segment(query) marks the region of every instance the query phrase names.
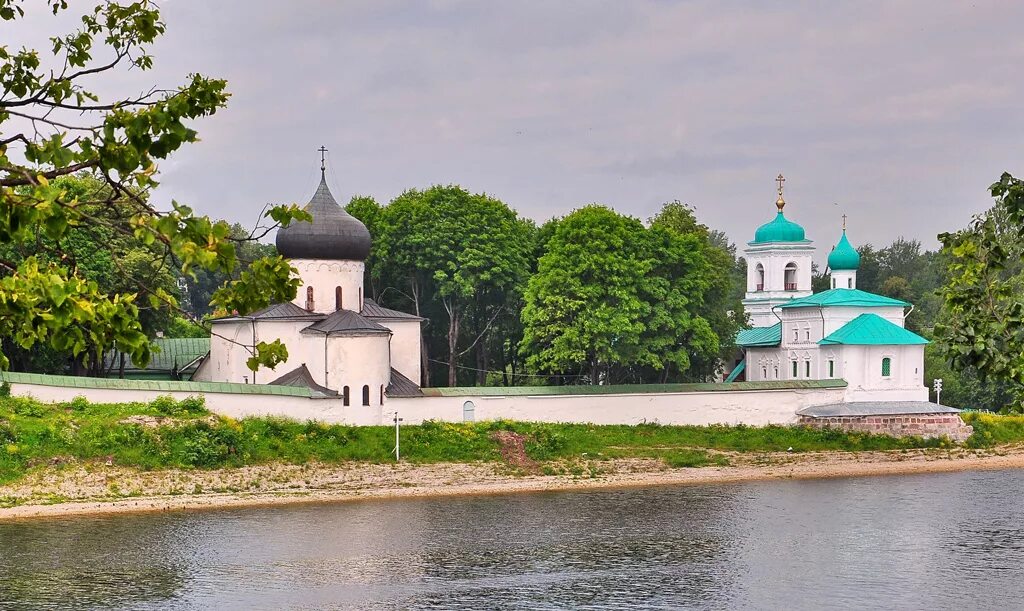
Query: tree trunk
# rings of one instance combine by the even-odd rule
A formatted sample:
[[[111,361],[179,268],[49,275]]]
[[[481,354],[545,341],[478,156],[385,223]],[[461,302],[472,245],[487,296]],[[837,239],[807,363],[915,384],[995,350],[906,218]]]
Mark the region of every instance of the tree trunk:
[[[453,302],[448,307],[450,322],[448,332],[448,347],[449,351],[448,358],[448,386],[453,387],[457,385],[457,374],[456,353],[460,321],[459,314]]]
[[[488,355],[487,351],[486,340],[481,340],[478,344],[476,349],[477,357],[477,365],[476,380],[477,386],[483,386],[487,383]]]

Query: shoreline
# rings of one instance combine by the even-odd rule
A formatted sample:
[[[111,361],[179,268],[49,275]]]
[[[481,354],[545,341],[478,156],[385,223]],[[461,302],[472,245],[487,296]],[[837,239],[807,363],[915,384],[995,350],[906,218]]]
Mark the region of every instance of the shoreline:
[[[729,454],[731,466],[667,468],[657,459],[619,459],[558,464],[563,474],[537,475],[515,473],[501,463],[483,463],[299,465],[268,465],[208,471],[165,471],[141,472],[123,468],[75,467],[41,471],[18,483],[0,486],[0,498],[16,504],[0,509],[0,521],[42,518],[318,504],[374,500],[387,500],[626,488],[673,485],[702,485],[763,481],[899,475],[1024,468],[1024,447],[1012,446],[985,451],[960,449],[875,452],[836,452]]]

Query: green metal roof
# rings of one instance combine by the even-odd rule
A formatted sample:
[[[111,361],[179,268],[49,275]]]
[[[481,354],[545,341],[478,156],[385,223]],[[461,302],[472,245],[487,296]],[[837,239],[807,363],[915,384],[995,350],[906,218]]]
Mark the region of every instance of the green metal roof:
[[[841,238],[828,257],[827,262],[830,269],[834,271],[842,271],[857,270],[860,262],[860,255],[847,238],[846,232],[844,228]]]
[[[465,397],[505,396],[601,395],[632,394],[692,393],[699,392],[745,392],[759,390],[817,389],[822,388],[842,388],[847,386],[846,381],[839,379],[830,380],[790,380],[722,383],[648,384],[620,385],[594,385],[514,387],[466,387],[422,388],[423,396]]]
[[[199,394],[210,393],[227,393],[257,395],[278,395],[307,397],[311,396],[308,388],[273,385],[212,382],[161,381],[151,380],[82,377],[12,372],[0,372],[0,380],[15,383],[61,387],[160,391],[169,392],[186,392]]]
[[[818,342],[823,345],[921,345],[929,343],[926,339],[873,313],[865,313],[857,317]]]
[[[769,327],[763,327],[740,330],[737,335],[736,340],[736,345],[742,347],[763,347],[776,346],[780,345],[782,332],[781,322]]]
[[[744,372],[746,363],[744,358],[736,366],[733,370],[725,380],[726,383],[730,383],[734,382],[738,376]]]
[[[785,218],[784,213],[780,210],[772,221],[761,226],[756,230],[754,239],[750,244],[760,244],[776,242],[801,242],[805,241],[805,231],[801,226]]]
[[[855,289],[835,288],[805,297],[796,299],[779,306],[781,308],[850,306],[858,307],[903,307],[911,305],[903,301]]]

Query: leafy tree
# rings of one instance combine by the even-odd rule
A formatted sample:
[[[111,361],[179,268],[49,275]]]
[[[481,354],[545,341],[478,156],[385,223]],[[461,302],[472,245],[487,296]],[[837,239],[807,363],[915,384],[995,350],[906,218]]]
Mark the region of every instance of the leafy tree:
[[[690,351],[688,361],[679,371],[686,372],[685,379],[706,380],[716,376],[735,351],[735,336],[746,322],[742,301],[746,279],[746,270],[739,267],[736,256],[736,248],[723,232],[712,230],[698,222],[692,208],[675,200],[664,205],[658,215],[651,219],[652,228],[663,228],[672,231],[683,240],[681,244],[691,255],[687,261],[676,261],[662,272],[676,290],[681,290],[689,297],[685,315],[695,317],[692,337],[682,332],[679,337],[688,340],[694,349]],[[713,339],[695,319],[705,320]],[[666,368],[662,381],[667,381],[669,372]]]
[[[378,244],[376,238],[381,234],[381,222],[382,208],[371,196],[352,196],[345,210],[359,220],[366,226],[371,236],[375,238],[371,243],[370,253],[365,263],[366,267],[364,279],[364,294],[371,296],[376,299],[379,297],[381,268],[378,253]]]
[[[224,108],[228,97],[224,81],[193,74],[182,87],[100,97],[92,87],[104,78],[110,91],[123,81],[117,73],[127,69],[149,70],[155,61],[146,49],[166,31],[156,6],[144,0],[127,4],[106,0],[81,17],[77,30],[49,39],[44,50],[0,46],[0,242],[23,243],[41,235],[56,246],[49,256],[29,256],[19,261],[0,261],[0,335],[27,350],[42,342],[80,358],[115,348],[129,353],[137,363],[149,362],[149,343],[140,320],[140,298],[154,307],[177,308],[177,300],[161,286],[138,286],[130,290],[105,289],[80,273],[68,243],[73,228],[131,236],[160,253],[159,259],[188,275],[198,268],[231,273],[239,263],[229,224],[193,214],[191,208],[173,201],[170,210],[158,210],[149,204],[147,194],[158,185],[156,163],[198,137],[190,123]],[[298,284],[282,257],[264,258],[214,293],[211,301],[222,311],[247,311],[293,297]],[[106,188],[82,195],[53,179],[89,170],[102,180]],[[283,345],[278,342],[262,345],[253,355],[249,366],[274,365],[287,355]],[[310,217],[295,205],[270,208],[265,217],[279,224]],[[18,0],[0,0],[0,20],[13,24],[25,15]],[[51,0],[47,4],[53,16],[67,10],[68,2]],[[8,366],[8,359],[0,354],[0,364]]]
[[[238,280],[242,272],[246,271],[254,262],[278,256],[276,248],[273,244],[265,244],[250,238],[252,233],[236,222],[230,226],[229,237],[235,244],[237,264],[231,271],[220,269],[196,269],[190,274],[184,275],[187,298],[187,303],[184,308],[189,317],[200,320],[213,314],[215,309],[212,302],[217,291],[231,281]]]
[[[1022,276],[1020,260],[1024,244],[1024,182],[1005,172],[989,189],[997,204],[987,212],[976,216],[967,228],[957,232],[940,234],[944,254],[948,259],[948,279],[940,291],[944,300],[940,323],[935,326],[935,333],[954,369],[976,371],[982,380],[993,380],[1008,383],[1012,388],[1019,406],[1024,395],[1024,309],[1021,297]]]
[[[374,273],[382,279],[381,299],[399,297],[411,306],[415,314],[428,317],[431,322],[426,331],[428,339],[440,340],[440,349],[447,354],[447,385],[457,385],[460,358],[474,349],[478,352],[478,363],[488,363],[486,352],[487,341],[499,319],[516,315],[520,288],[529,270],[532,241],[532,224],[524,221],[499,200],[482,194],[472,194],[457,186],[433,186],[423,191],[409,190],[396,198],[380,213],[376,252],[378,257]]]
[[[695,359],[713,360],[719,351],[719,339],[700,312],[712,281],[708,254],[708,233],[693,221],[688,209],[682,206],[668,208],[660,221],[648,230],[638,220],[592,204],[571,213],[556,224],[538,264],[537,273],[529,280],[522,317],[525,329],[521,348],[531,369],[558,377],[585,378],[593,384],[632,381],[663,381],[689,371]],[[727,281],[719,287],[728,293]]]

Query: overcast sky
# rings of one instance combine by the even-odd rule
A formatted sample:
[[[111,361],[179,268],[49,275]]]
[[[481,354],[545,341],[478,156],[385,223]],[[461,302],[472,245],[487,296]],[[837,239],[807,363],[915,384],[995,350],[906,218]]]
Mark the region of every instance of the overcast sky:
[[[538,222],[594,201],[646,220],[665,202],[676,199],[695,205],[700,220],[744,244],[774,213],[775,175],[785,173],[789,217],[805,226],[822,259],[838,236],[842,212],[849,214],[850,240],[885,245],[902,234],[934,247],[938,232],[958,228],[992,203],[985,190],[1005,170],[1024,175],[1022,137],[1024,2],[765,2],[517,1],[353,2],[164,0],[161,4],[169,31],[154,51],[158,65],[145,79],[163,85],[181,82],[191,70],[227,79],[232,96],[227,110],[196,125],[203,139],[164,163],[158,201],[180,200],[205,213],[249,223],[265,203],[306,202],[316,188],[320,144],[330,148],[328,182],[340,202],[360,193],[386,202],[406,188],[451,182],[496,196]],[[54,19],[33,19],[19,35],[51,35]]]

